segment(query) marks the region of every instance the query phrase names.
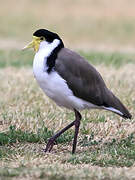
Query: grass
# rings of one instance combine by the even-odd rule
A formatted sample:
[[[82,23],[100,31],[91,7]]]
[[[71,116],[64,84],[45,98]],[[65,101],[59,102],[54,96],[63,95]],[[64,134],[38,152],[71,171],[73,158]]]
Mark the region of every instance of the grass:
[[[82,112],[83,118],[80,129],[76,156],[71,154],[72,143],[74,128],[70,130],[58,139],[57,143],[50,154],[45,154],[43,150],[49,137],[64,127],[74,119],[74,114],[71,112],[64,109],[61,109],[49,100],[38,87],[36,81],[33,79],[31,67],[23,65],[19,67],[9,66],[0,69],[0,80],[1,84],[0,89],[0,101],[1,105],[0,118],[1,125],[0,126],[0,140],[1,144],[0,149],[0,176],[2,179],[7,178],[17,178],[21,179],[26,175],[30,180],[30,177],[37,179],[52,179],[55,177],[60,180],[61,179],[110,179],[134,179],[135,150],[134,122],[134,106],[133,106],[135,94],[134,89],[134,65],[128,63],[118,68],[111,65],[95,65],[105,79],[107,84],[117,96],[118,95],[133,115],[133,120],[124,120],[113,114],[108,112],[95,110]],[[130,68],[130,72],[126,70]],[[10,60],[7,57],[7,62]],[[96,173],[98,169],[99,174]]]
[[[116,52],[111,53],[107,52],[96,52],[93,51],[88,53],[81,52],[81,55],[85,57],[85,58],[89,60],[89,62],[95,65],[98,65],[103,64],[107,66],[112,66],[116,68],[120,68],[122,66],[126,64],[130,64],[128,63],[134,64],[135,62],[135,55],[133,54],[124,53]]]
[[[12,144],[17,142],[21,142],[38,143],[47,142],[47,140],[55,133],[51,130],[47,130],[49,129],[46,127],[39,128],[37,133],[25,131],[23,131],[20,129],[16,129],[16,127],[14,126],[10,126],[8,131],[4,133],[0,133],[0,145],[2,146],[8,144]],[[73,136],[73,132],[72,131],[68,131],[66,132],[57,139],[56,143],[60,143],[69,142],[72,140]]]
[[[90,164],[95,165],[103,167],[113,166],[122,167],[129,167],[133,165],[135,160],[135,150],[134,152],[135,144],[135,140],[133,134],[132,134],[125,138],[120,140],[119,142],[115,139],[113,139],[109,142],[103,144],[102,143],[100,140],[99,142],[92,139],[83,140],[82,142],[84,147],[88,146],[90,147],[89,151],[86,151],[85,154],[80,155],[76,155],[70,158],[68,161],[69,162],[73,164],[92,163]],[[103,145],[99,146],[99,144],[101,144]],[[94,148],[92,147],[93,145],[94,147]]]
[[[0,12],[0,20],[1,24],[0,29],[0,179],[26,179],[30,180],[45,179],[50,180],[54,179],[59,180],[77,180],[81,179],[104,180],[135,180],[135,118],[135,72],[135,55],[134,51],[135,33],[135,21],[134,1],[130,2],[126,0],[110,1],[112,0],[86,0],[68,1],[65,0],[61,1],[25,0],[21,1],[13,0],[11,9],[11,1],[1,1]],[[87,59],[102,75],[107,85],[121,100],[130,111],[133,117],[131,120],[124,120],[118,116],[110,112],[95,110],[81,112],[83,117],[81,122],[76,155],[71,155],[74,127],[68,131],[59,138],[51,153],[44,153],[43,150],[49,138],[58,131],[74,120],[74,113],[67,110],[62,109],[57,106],[43,94],[33,77],[32,70],[32,63],[34,55],[33,51],[24,52],[20,49],[31,40],[32,34],[37,28],[46,28],[56,32],[62,37],[66,47],[74,49]]]
[[[32,66],[33,57],[34,55],[32,51],[30,51],[27,53],[25,53],[20,50],[17,50],[16,49],[12,50],[4,51],[6,50],[0,50],[0,68],[9,67],[7,66],[20,67],[24,66],[28,67]]]
[[[107,66],[112,66],[116,68],[120,68],[122,66],[126,64],[135,64],[135,54],[129,53],[111,52],[106,52],[92,51],[86,52],[80,51],[79,53],[91,63],[94,65],[98,65],[103,64]],[[19,50],[15,50],[16,49],[12,50],[4,51],[6,50],[0,50],[0,68],[4,68],[9,66],[18,67],[16,68],[23,67],[31,67],[33,62],[34,54],[34,52],[30,51],[24,52]]]
[[[92,135],[89,137],[85,135],[84,135],[80,138],[79,143],[78,143],[80,147],[87,147],[87,149],[84,154],[84,152],[80,152],[78,156],[78,154],[73,156],[68,159],[66,159],[67,162],[75,165],[78,164],[83,164],[81,163],[96,165],[103,167],[113,166],[122,167],[129,167],[133,165],[135,160],[135,138],[133,134],[131,134],[127,137],[119,140],[115,139],[113,139],[109,142],[103,143],[101,138],[99,141],[95,140],[94,134],[90,134]],[[45,127],[41,129],[36,133],[31,132],[23,131],[20,129],[16,130],[14,126],[10,126],[9,131],[8,131],[4,133],[0,133],[0,146],[1,144],[0,153],[0,158],[2,159],[7,157],[8,156],[10,157],[12,153],[14,155],[18,153],[17,148],[13,151],[11,147],[11,145],[17,146],[14,144],[19,143],[21,147],[22,146],[27,143],[37,143],[39,144],[47,141],[53,134],[52,130],[47,130],[49,129]],[[72,131],[68,131],[58,138],[56,144],[63,144],[63,146],[68,145],[69,142],[72,141],[73,137],[73,133]],[[22,155],[23,151],[21,151]]]
[[[6,179],[17,178],[22,179],[27,176],[27,179],[35,179],[59,179],[57,180],[66,179],[111,179],[134,179],[134,173],[135,156],[134,115],[135,110],[134,105],[134,96],[135,98],[134,83],[135,79],[134,74],[134,54],[128,53],[91,51],[89,52],[81,52],[79,53],[90,61],[102,75],[107,85],[122,101],[128,108],[133,116],[133,120],[124,120],[109,112],[95,110],[89,111],[87,110],[82,112],[83,118],[80,129],[76,156],[71,154],[72,142],[74,132],[74,128],[68,131],[59,138],[54,146],[51,154],[45,154],[43,150],[49,138],[58,131],[74,120],[74,116],[73,112],[61,109],[53,103],[42,93],[32,75],[32,60],[34,55],[32,51],[26,52],[25,53],[15,49],[6,51],[1,49],[0,54],[0,80],[1,84],[0,89],[0,105],[1,103],[0,119],[0,179]],[[97,168],[100,173],[97,175]]]

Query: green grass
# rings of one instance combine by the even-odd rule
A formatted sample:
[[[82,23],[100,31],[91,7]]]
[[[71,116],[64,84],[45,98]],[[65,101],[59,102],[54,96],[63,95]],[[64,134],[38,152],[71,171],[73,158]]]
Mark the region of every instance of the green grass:
[[[3,146],[1,145],[12,144],[18,142],[23,142],[36,143],[40,143],[47,142],[47,140],[55,133],[51,130],[47,130],[49,129],[45,127],[40,128],[37,133],[30,132],[24,131],[23,131],[20,129],[16,129],[16,127],[14,126],[10,126],[8,131],[6,132],[0,133],[0,145]],[[56,143],[66,143],[71,141],[73,137],[73,135],[72,131],[68,131],[66,132],[57,139]]]
[[[96,165],[102,167],[114,166],[121,167],[129,167],[133,165],[135,161],[135,138],[133,134],[130,134],[127,138],[123,138],[119,140],[115,139],[113,139],[110,141],[103,143],[103,139],[97,140],[95,140],[95,137],[93,132],[89,137],[85,135],[82,135],[79,139],[78,146],[83,147],[87,148],[85,149],[80,153],[75,155],[71,155],[68,159],[64,160],[63,158],[63,162],[67,162],[75,165],[84,163],[87,164]],[[13,151],[12,147],[16,146],[17,143],[21,144],[18,146],[24,146],[24,144],[29,143],[40,143],[47,142],[48,139],[53,135],[53,131],[49,130],[45,127],[39,130],[38,133],[29,132],[20,130],[20,129],[16,130],[15,126],[10,126],[9,131],[8,131],[4,133],[0,133],[0,157],[1,159],[9,157],[18,154],[18,152],[25,154],[25,150],[18,151],[16,147]],[[72,143],[71,142],[73,138],[73,131],[68,131],[58,138],[56,143],[59,144],[65,144]],[[30,150],[30,154],[36,153],[31,151]]]
[[[113,166],[122,167],[129,167],[133,165],[135,161],[135,150],[134,152],[135,146],[135,139],[133,133],[126,138],[124,138],[119,141],[115,139],[113,139],[109,142],[103,143],[102,145],[102,140],[100,141],[93,140],[94,138],[94,136],[89,138],[84,137],[84,138],[80,143],[80,145],[85,146],[85,147],[88,146],[90,147],[84,154],[74,155],[67,161],[73,164],[81,164],[83,163],[95,165],[103,167]],[[94,148],[92,147],[93,145],[94,147]]]
[[[9,67],[7,66],[19,67],[23,67],[23,66],[27,67],[32,66],[32,65],[34,54],[32,51],[25,52],[20,50],[17,50],[13,49],[15,50],[10,50],[4,51],[6,50],[0,50],[0,68]]]
[[[135,64],[135,54],[131,54],[116,52],[110,53],[112,52],[96,52],[93,51],[88,53],[81,52],[82,57],[83,56],[91,62],[92,64],[97,65],[103,64],[107,66],[112,66],[116,68],[120,68],[119,67],[130,63]]]
[[[108,66],[112,66],[116,68],[118,68],[126,64],[132,63],[130,64],[135,64],[135,54],[122,53],[116,52],[110,53],[112,52],[102,52],[90,51],[86,53],[87,52],[78,52],[91,63],[94,65],[104,64],[104,65]],[[34,52],[32,51],[11,50],[6,51],[4,50],[0,50],[0,68],[9,67],[7,66],[20,67],[31,67],[32,65],[33,60],[34,56]]]
[[[54,133],[52,130],[48,130],[48,128],[44,127],[40,128],[37,133],[25,131],[23,131],[20,129],[16,129],[16,127],[14,126],[10,126],[8,131],[0,133],[0,159],[5,158],[11,155],[18,153],[17,148],[16,150],[12,150],[12,145],[14,148],[15,144],[16,144],[20,143],[21,146],[26,143],[36,143],[40,144],[45,142],[46,144],[48,140]],[[56,140],[56,144],[67,144],[68,142],[72,141],[73,137],[73,132],[70,130],[63,134]]]

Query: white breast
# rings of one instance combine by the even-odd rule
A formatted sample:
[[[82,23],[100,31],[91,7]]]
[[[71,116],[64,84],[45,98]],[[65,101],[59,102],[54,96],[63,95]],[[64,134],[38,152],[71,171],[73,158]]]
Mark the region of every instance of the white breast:
[[[96,108],[96,106],[81,99],[74,96],[72,91],[68,88],[66,81],[55,71],[52,71],[52,72],[48,74],[46,70],[47,70],[46,62],[47,58],[50,54],[54,46],[50,48],[48,45],[46,48],[41,48],[44,46],[41,46],[41,47],[37,53],[36,53],[33,64],[33,69],[34,75],[39,85],[48,97],[49,97],[56,102],[59,106],[63,106],[70,109],[75,109],[79,110],[87,108]]]

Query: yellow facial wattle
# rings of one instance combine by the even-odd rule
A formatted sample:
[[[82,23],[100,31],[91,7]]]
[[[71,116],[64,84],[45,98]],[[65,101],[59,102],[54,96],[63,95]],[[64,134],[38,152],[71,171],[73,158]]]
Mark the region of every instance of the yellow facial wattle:
[[[31,42],[23,48],[23,50],[31,48],[34,48],[34,51],[37,52],[38,52],[41,40],[40,37],[33,36],[33,41]]]

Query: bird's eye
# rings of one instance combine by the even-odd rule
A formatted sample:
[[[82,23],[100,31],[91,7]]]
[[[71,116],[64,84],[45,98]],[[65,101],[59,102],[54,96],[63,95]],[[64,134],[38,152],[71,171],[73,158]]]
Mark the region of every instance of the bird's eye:
[[[40,40],[42,40],[42,41],[46,39],[43,37],[41,37]]]

